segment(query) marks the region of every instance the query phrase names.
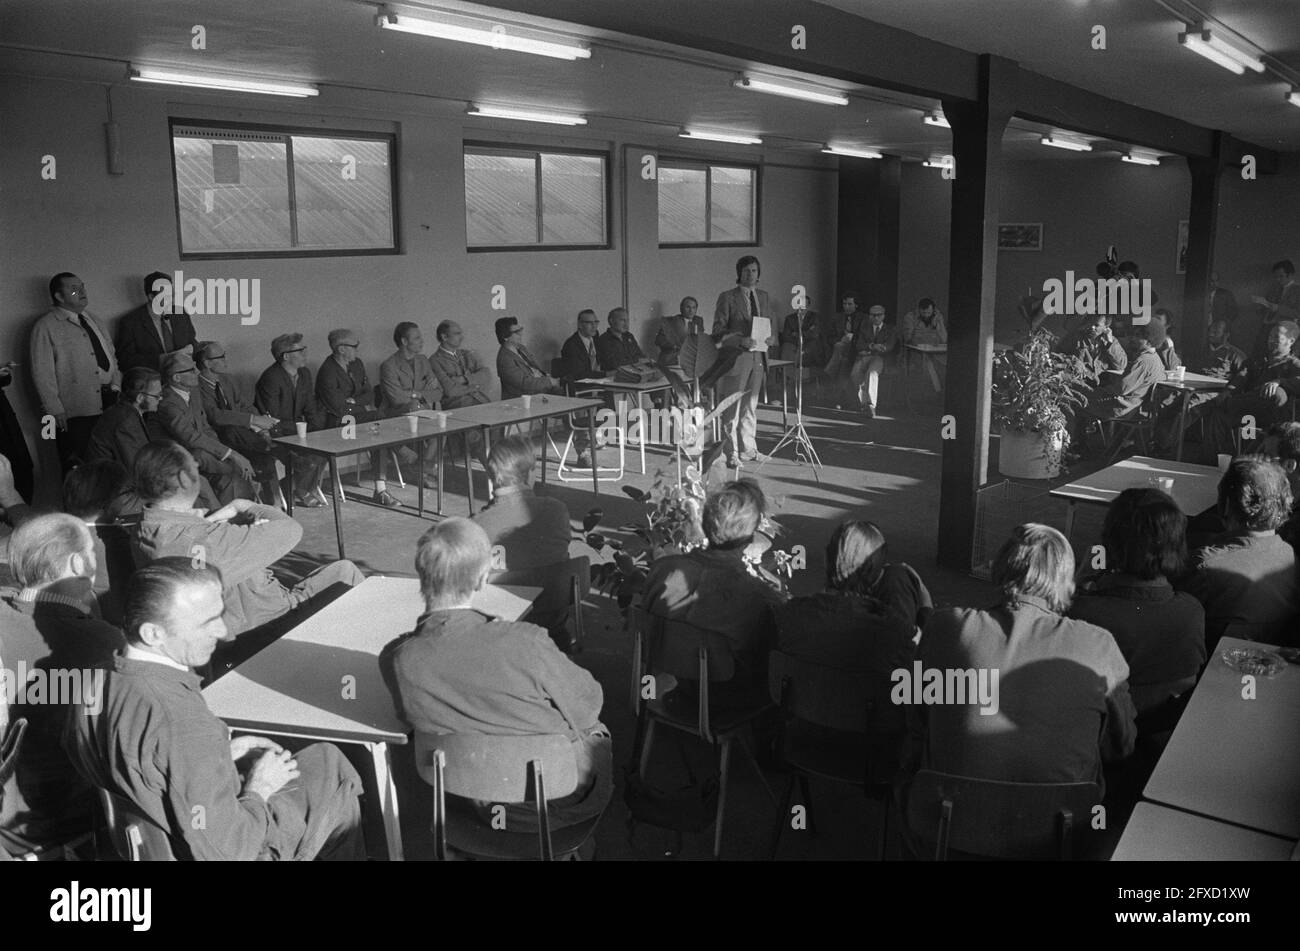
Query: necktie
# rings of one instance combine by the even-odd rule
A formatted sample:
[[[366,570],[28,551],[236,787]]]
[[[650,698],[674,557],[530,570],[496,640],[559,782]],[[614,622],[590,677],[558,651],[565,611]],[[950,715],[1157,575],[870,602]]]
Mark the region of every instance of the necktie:
[[[214,386],[216,399],[220,409],[229,409],[230,406],[225,396],[221,383],[217,381]]]
[[[170,319],[169,315],[161,315],[160,322],[164,352],[169,353],[174,350],[174,337],[170,323]]]
[[[98,368],[102,371],[108,371],[110,367],[110,361],[97,334],[83,314],[79,314],[78,319],[82,328],[89,337],[94,353]]]
[[[520,355],[533,372],[537,375],[542,375],[540,368],[536,364],[527,350],[521,346],[518,351]]]
[[[755,292],[751,289],[749,293],[749,302],[750,304],[751,318],[759,316],[759,306]]]

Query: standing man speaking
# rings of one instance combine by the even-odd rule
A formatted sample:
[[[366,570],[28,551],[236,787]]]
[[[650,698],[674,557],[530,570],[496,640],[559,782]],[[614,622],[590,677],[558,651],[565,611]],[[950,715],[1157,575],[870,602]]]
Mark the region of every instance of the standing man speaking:
[[[736,468],[740,460],[765,462],[769,458],[758,451],[755,439],[757,407],[766,368],[766,348],[771,342],[772,305],[768,294],[756,288],[760,273],[760,263],[756,257],[747,254],[736,261],[737,286],[719,295],[716,306],[712,336],[719,349],[718,361],[709,373],[716,380],[719,401],[736,392],[744,394],[733,410],[728,411],[725,418],[727,460],[730,467]],[[752,335],[757,317],[767,320],[767,331],[759,341]]]

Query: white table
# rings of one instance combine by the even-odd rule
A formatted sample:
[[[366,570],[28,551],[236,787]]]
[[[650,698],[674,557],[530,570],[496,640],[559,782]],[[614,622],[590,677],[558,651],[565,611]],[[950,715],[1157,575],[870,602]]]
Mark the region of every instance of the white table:
[[[946,344],[906,343],[903,347],[903,384],[905,405],[910,413],[910,392],[908,385],[913,353],[919,353],[922,363],[922,367],[933,360],[933,355],[946,355],[948,349]],[[935,392],[942,392],[941,384],[935,384]],[[937,380],[937,370],[935,375]]]
[[[1182,459],[1186,421],[1186,415],[1192,394],[1198,392],[1226,390],[1227,384],[1226,380],[1192,372],[1186,370],[1181,380],[1166,379],[1159,381],[1157,385],[1178,391],[1180,398],[1176,459]]]
[[[1259,677],[1255,680],[1256,699],[1243,699],[1242,675],[1222,662],[1221,653],[1227,648],[1268,646],[1224,636],[1212,656],[1144,791],[1145,798],[1179,809],[1295,841],[1300,839],[1300,745],[1295,734],[1300,721],[1300,667],[1290,665],[1273,678]]]
[[[1136,807],[1110,861],[1288,861],[1296,844],[1287,839],[1247,829],[1147,802],[1141,802]]]
[[[589,392],[599,390],[630,397],[635,397],[639,420],[635,425],[640,456],[641,473],[646,474],[646,455],[647,429],[649,422],[643,399],[646,395],[663,391],[672,392],[673,382],[666,377],[662,380],[646,383],[618,382],[614,376],[595,378],[585,378],[574,381],[574,389],[578,392]],[[619,425],[622,440],[631,441],[631,425],[624,431],[622,414],[620,414]],[[592,447],[594,451],[595,443],[593,437]]]
[[[392,776],[390,744],[406,744],[406,726],[397,718],[393,698],[383,680],[377,660],[385,645],[413,629],[424,608],[417,579],[371,576],[203,691],[208,707],[234,730],[310,739],[361,744],[371,753],[390,859],[398,862],[403,856],[396,789]],[[475,609],[512,621],[525,616],[542,589],[537,587],[487,585],[474,599]]]
[[[1182,512],[1190,518],[1217,504],[1217,489],[1221,474],[1216,467],[1191,464],[1142,456],[1133,456],[1091,474],[1083,478],[1051,490],[1050,495],[1065,499],[1069,504],[1066,520],[1065,536],[1070,538],[1077,504],[1081,502],[1107,505],[1127,488],[1148,488],[1151,477],[1166,476],[1174,478],[1171,495]]]

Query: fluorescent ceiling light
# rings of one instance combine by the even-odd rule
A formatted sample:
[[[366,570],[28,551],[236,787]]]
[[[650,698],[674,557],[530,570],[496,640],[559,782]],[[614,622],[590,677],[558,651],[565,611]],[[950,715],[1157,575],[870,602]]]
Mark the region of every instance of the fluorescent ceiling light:
[[[821,150],[823,153],[828,154],[860,158],[869,159],[879,159],[883,158],[883,154],[877,151],[865,149],[859,149],[831,146],[828,145]]]
[[[1179,43],[1238,75],[1243,74],[1247,67],[1258,73],[1263,73],[1265,69],[1264,63],[1258,56],[1239,47],[1217,35],[1203,25],[1199,31],[1190,30],[1179,35]]]
[[[734,81],[733,87],[824,104],[847,106],[850,99],[841,92],[828,88],[750,76],[745,76]]]
[[[514,120],[573,126],[584,125],[588,123],[585,117],[579,115],[545,112],[483,105],[485,106],[472,106],[467,110],[467,114],[473,116],[510,119]]]
[[[1069,150],[1083,152],[1092,151],[1092,146],[1085,142],[1062,138],[1056,134],[1051,136],[1045,136],[1040,139],[1040,143],[1047,146]]]
[[[1128,163],[1150,166],[1158,166],[1161,164],[1159,156],[1150,155],[1137,152],[1131,152],[1121,156],[1121,160]]]
[[[946,169],[952,169],[956,162],[949,157],[945,157],[940,159],[929,159],[922,162],[923,167]]]
[[[375,21],[381,28],[507,50],[567,60],[586,59],[592,55],[589,48],[558,34],[498,23],[488,19],[430,10],[416,16],[397,12],[389,7],[382,7]]]
[[[762,139],[757,137],[718,132],[691,130],[687,130],[678,135],[683,138],[746,145],[762,145]]]
[[[1300,107],[1300,87],[1294,87],[1286,94],[1286,101],[1293,105]]]
[[[219,74],[194,73],[144,67],[130,69],[129,78],[134,81],[230,91],[304,98],[320,95],[316,85],[243,79]]]
[[[934,111],[923,114],[923,122],[928,125],[951,129],[951,127],[945,115],[940,111]]]

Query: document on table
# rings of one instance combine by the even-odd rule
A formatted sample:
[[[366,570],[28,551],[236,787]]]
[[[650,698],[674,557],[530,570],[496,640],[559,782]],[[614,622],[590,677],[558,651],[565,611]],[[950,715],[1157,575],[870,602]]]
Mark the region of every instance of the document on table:
[[[764,317],[754,317],[752,323],[750,335],[754,342],[751,351],[766,351],[768,339],[772,336],[772,326],[770,318]]]

